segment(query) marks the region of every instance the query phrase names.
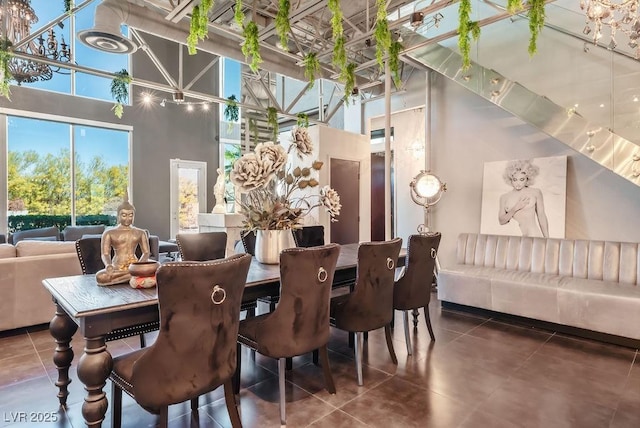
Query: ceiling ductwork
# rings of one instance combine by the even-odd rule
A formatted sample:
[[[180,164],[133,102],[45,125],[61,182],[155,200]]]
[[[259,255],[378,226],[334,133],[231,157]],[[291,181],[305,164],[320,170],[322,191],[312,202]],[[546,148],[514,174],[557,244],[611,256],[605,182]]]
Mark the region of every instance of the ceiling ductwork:
[[[120,30],[121,24],[128,22],[130,3],[114,0],[106,0],[97,6],[94,18],[94,28],[82,31],[78,33],[78,38],[84,43],[89,46],[99,50],[111,53],[129,54],[137,51],[137,46],[133,41],[122,34]]]
[[[95,24],[94,28],[80,32],[78,36],[84,43],[97,49],[114,53],[128,53],[132,51],[111,49],[120,44],[129,43],[136,46],[132,41],[124,36],[119,29],[122,24],[152,35],[185,45],[189,31],[189,24],[186,20],[175,23],[166,20],[164,16],[150,8],[139,6],[137,0],[104,0],[96,9],[94,20]],[[198,43],[198,50],[244,62],[246,62],[240,48],[241,38],[236,41],[230,38],[228,34],[218,34],[215,29],[210,28],[209,37]],[[281,56],[273,54],[268,51],[262,51],[263,68],[300,80],[305,80],[303,68],[293,62],[288,62]]]

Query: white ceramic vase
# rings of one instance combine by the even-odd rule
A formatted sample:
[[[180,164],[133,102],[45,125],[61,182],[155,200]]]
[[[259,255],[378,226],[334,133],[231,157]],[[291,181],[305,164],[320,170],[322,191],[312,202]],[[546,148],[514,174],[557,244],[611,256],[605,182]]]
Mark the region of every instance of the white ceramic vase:
[[[278,264],[281,251],[288,248],[292,248],[296,246],[293,236],[292,231],[287,229],[288,230],[258,230],[257,232],[255,244],[255,256],[258,262],[268,264]]]

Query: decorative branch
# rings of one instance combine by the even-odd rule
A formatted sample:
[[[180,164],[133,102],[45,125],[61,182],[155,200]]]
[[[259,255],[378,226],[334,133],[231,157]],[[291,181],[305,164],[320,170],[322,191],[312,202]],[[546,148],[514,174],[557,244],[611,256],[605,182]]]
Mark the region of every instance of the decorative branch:
[[[288,51],[288,34],[291,29],[289,21],[290,5],[290,0],[279,0],[279,8],[276,17],[275,23],[275,27],[276,31],[279,36],[281,46],[283,50]]]
[[[275,107],[268,107],[267,110],[267,122],[272,129],[274,140],[275,141],[277,141],[278,132],[279,128],[277,111]]]
[[[242,46],[242,52],[244,55],[246,60],[249,61],[249,57],[251,57],[249,64],[250,67],[253,72],[257,72],[259,68],[260,63],[262,63],[262,59],[260,55],[260,46],[258,36],[258,28],[255,22],[251,21],[250,20],[244,28],[243,34],[245,38],[244,44]]]
[[[310,89],[314,86],[316,78],[321,72],[321,69],[319,61],[315,52],[310,52],[304,56],[303,63],[305,68],[304,73],[310,84],[308,88]]]
[[[124,111],[123,105],[128,101],[129,86],[133,80],[126,69],[122,69],[120,72],[116,72],[110,88],[112,97],[116,102],[112,109],[117,117],[121,119]]]
[[[297,126],[307,128],[309,125],[309,119],[307,114],[303,113],[298,113],[297,116]]]
[[[13,56],[9,49],[12,44],[8,39],[4,39],[0,44],[0,72],[1,76],[0,85],[0,95],[6,98],[11,102],[10,95],[10,81],[13,77],[11,74],[9,67],[9,64]]]

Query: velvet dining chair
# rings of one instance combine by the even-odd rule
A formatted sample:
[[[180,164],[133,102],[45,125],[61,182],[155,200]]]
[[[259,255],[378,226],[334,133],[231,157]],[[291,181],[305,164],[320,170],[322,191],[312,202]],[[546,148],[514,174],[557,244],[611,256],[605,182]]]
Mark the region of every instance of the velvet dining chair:
[[[268,357],[278,359],[278,366],[281,424],[286,424],[285,396],[285,369],[286,359],[314,351],[319,350],[327,390],[331,393],[335,393],[335,388],[329,364],[327,348],[330,333],[329,316],[330,293],[340,248],[336,243],[324,246],[309,248],[293,248],[282,251],[280,255],[280,302],[273,312],[240,321],[238,340],[238,348],[242,344]],[[240,357],[240,348],[237,354],[238,360],[234,388],[238,394],[240,383],[239,377],[241,364]]]
[[[223,259],[201,262],[194,261],[168,262],[160,266],[156,274],[160,315],[160,330],[157,340],[149,347],[113,358],[113,368],[110,378],[113,384],[113,427],[121,427],[122,391],[133,397],[138,404],[151,413],[160,414],[160,427],[167,427],[168,405],[190,401],[192,411],[198,411],[198,397],[223,385],[227,409],[233,428],[242,427],[234,398],[232,381],[236,368],[236,349],[241,301],[252,257],[242,254]]]
[[[401,237],[388,241],[384,241],[361,243],[358,248],[356,281],[352,292],[335,297],[331,299],[331,319],[332,325],[338,328],[355,334],[355,356],[358,386],[363,386],[362,366],[363,362],[363,339],[364,333],[384,327],[388,350],[393,363],[397,365],[397,360],[393,346],[391,335],[391,321],[393,317],[393,294],[395,271],[402,242]]]
[[[227,236],[226,232],[200,232],[198,233],[180,233],[176,235],[176,242],[178,246],[181,260],[186,261],[203,261],[220,259],[225,257],[226,252]],[[242,310],[246,312],[246,317],[251,317],[255,315],[255,310],[257,305],[256,300],[242,303]]]
[[[432,280],[434,273],[437,253],[441,237],[441,233],[431,233],[424,235],[410,235],[408,242],[405,268],[401,277],[396,281],[393,292],[393,309],[403,311],[403,320],[407,350],[408,355],[412,355],[412,349],[409,327],[409,310],[423,308],[426,324],[431,340],[435,341],[428,308],[431,297]]]

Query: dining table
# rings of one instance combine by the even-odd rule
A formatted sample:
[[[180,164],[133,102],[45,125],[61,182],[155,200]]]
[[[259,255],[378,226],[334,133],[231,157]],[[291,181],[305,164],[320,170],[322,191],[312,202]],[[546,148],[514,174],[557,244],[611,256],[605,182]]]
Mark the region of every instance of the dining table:
[[[78,379],[85,385],[86,396],[82,405],[82,414],[88,427],[101,427],[108,407],[108,402],[104,388],[112,369],[113,363],[106,341],[110,333],[129,329],[134,332],[142,326],[159,325],[159,308],[156,288],[142,289],[132,288],[128,283],[109,286],[98,286],[94,275],[77,275],[44,279],[43,286],[51,293],[55,307],[55,314],[50,324],[50,332],[56,343],[53,360],[58,372],[58,378],[55,384],[58,389],[57,396],[62,407],[66,407],[70,380],[69,371],[75,355],[71,344],[72,338],[79,328],[84,340],[84,348],[77,366]],[[250,266],[243,295],[243,302],[255,301],[259,297],[279,295],[280,279],[279,265],[259,263],[253,256]],[[333,288],[353,283],[356,278],[357,257],[359,244],[342,244],[334,276]],[[403,248],[397,264],[403,266],[406,252]]]

